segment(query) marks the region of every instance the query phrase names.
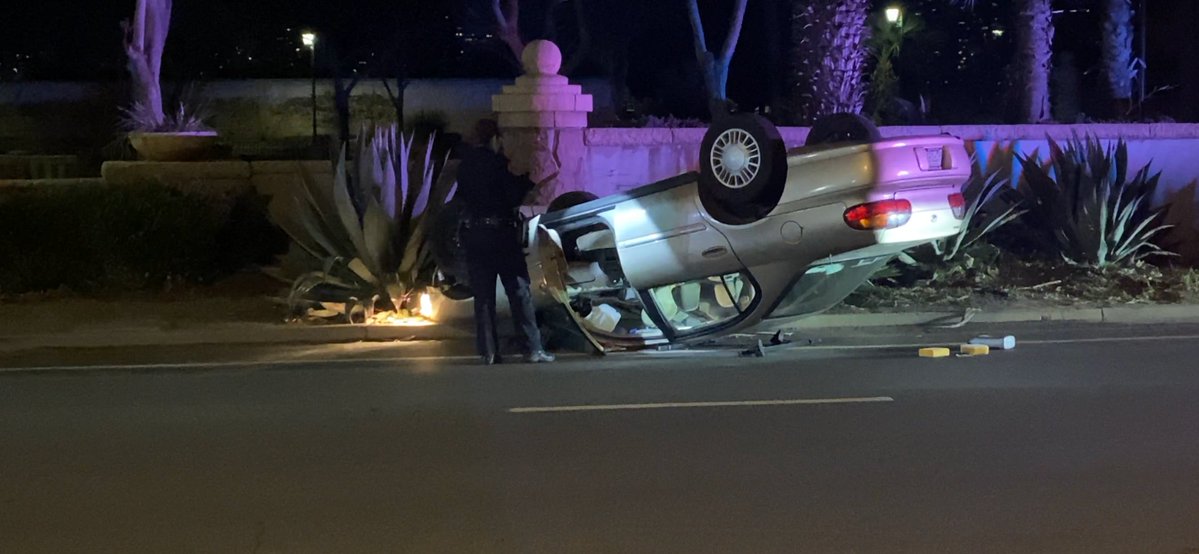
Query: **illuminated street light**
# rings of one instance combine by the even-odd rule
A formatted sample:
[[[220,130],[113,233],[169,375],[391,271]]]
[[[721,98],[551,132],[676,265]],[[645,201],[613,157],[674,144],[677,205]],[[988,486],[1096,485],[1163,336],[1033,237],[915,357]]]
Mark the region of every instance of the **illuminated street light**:
[[[991,30],[991,32],[995,37],[1002,37],[1005,33],[1004,29],[1000,28],[995,28]]]
[[[311,90],[312,126],[312,140],[314,147],[317,142],[317,108],[316,85],[316,52],[317,36],[314,32],[306,31],[301,34],[302,43],[310,52]]]
[[[885,17],[888,23],[899,25],[902,21],[902,11],[900,7],[896,6],[892,6],[885,9]]]

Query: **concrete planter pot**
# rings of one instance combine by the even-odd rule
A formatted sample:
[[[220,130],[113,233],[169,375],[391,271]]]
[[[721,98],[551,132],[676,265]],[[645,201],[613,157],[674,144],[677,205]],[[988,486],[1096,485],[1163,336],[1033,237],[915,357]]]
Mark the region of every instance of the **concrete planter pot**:
[[[208,158],[215,152],[218,138],[218,133],[214,131],[196,131],[192,132],[136,132],[130,133],[129,138],[131,144],[138,153],[141,159],[149,161],[193,161]]]

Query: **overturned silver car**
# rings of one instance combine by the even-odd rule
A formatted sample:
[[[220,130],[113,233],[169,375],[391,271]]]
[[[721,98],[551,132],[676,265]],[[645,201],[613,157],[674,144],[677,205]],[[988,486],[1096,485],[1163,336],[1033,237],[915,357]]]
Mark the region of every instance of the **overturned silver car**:
[[[684,174],[620,194],[599,198],[572,192],[554,201],[548,212],[527,221],[527,257],[538,308],[570,320],[598,348],[639,348],[671,342],[691,342],[722,334],[783,327],[790,321],[823,312],[838,303],[902,250],[959,232],[966,207],[960,189],[970,176],[969,158],[961,140],[947,135],[881,139],[876,128],[860,116],[842,114],[822,120],[812,129],[804,147],[787,150],[776,129],[762,117],[741,114],[715,121],[706,134],[701,149],[700,171]]]

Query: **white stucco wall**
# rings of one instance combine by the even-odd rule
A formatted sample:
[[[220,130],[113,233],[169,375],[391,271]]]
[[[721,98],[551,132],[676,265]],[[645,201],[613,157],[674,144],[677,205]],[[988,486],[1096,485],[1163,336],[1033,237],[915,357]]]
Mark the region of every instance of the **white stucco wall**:
[[[1136,170],[1148,163],[1162,175],[1158,201],[1164,200],[1199,177],[1199,124],[1103,124],[1099,125],[1028,125],[883,127],[882,134],[889,137],[948,133],[962,138],[985,153],[996,143],[1016,143],[1017,149],[1027,155],[1037,150],[1043,157],[1048,152],[1047,137],[1061,141],[1077,136],[1094,136],[1108,143],[1122,137],[1128,144],[1130,165]],[[584,136],[584,162],[577,178],[580,182],[574,187],[588,190],[598,195],[611,194],[697,169],[703,129],[588,129]],[[780,128],[780,133],[789,147],[800,146],[806,137],[808,128]]]

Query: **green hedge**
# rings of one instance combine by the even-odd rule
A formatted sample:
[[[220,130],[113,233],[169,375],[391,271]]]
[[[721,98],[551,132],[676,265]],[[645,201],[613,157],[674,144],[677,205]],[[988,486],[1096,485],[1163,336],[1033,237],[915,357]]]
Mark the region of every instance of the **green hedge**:
[[[287,237],[267,220],[266,200],[249,189],[208,193],[184,192],[161,185],[130,186],[72,185],[0,189],[0,293],[9,294],[66,288],[81,292],[158,289],[172,282],[209,283],[253,265],[268,263],[287,248]]]

